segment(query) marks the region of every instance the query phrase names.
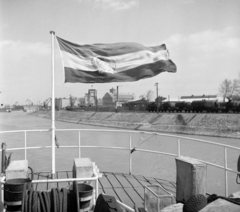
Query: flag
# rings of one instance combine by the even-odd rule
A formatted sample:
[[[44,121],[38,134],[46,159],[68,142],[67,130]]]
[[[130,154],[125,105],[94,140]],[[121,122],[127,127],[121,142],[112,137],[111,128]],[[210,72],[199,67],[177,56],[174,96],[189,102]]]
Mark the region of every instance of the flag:
[[[81,45],[70,42],[58,37],[56,37],[59,47],[65,75],[65,82],[78,83],[97,83],[120,82],[126,82],[137,81],[141,79],[153,77],[163,72],[176,72],[176,66],[169,58],[169,54],[165,44],[152,47],[147,47],[138,43],[125,43],[103,44]]]

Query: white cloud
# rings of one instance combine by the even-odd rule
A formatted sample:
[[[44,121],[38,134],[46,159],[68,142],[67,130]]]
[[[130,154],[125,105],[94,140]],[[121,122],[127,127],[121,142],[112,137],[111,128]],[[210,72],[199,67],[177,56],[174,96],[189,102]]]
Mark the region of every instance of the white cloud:
[[[0,41],[0,54],[1,59],[5,58],[6,59],[14,58],[16,60],[20,60],[23,58],[35,55],[50,55],[51,51],[51,47],[48,45],[40,42],[34,43],[29,43],[21,41],[5,40],[4,41]]]
[[[222,30],[208,30],[188,35],[178,33],[171,36],[165,40],[165,42],[170,53],[170,57],[176,64],[179,69],[175,78],[180,91],[182,89],[180,82],[187,83],[188,87],[199,87],[200,92],[207,93],[203,90],[209,90],[217,92],[218,86],[225,78],[237,78],[240,66],[239,60],[240,56],[240,38],[239,34],[240,32],[239,28],[233,28],[229,27]]]
[[[138,5],[139,0],[78,0],[82,2],[83,1],[93,2],[96,6],[99,6],[106,9],[121,10],[125,10],[129,9]]]
[[[201,32],[189,35],[175,34],[168,38],[165,42],[166,42],[168,47],[175,48],[186,48],[191,51],[195,51],[201,54],[210,55],[216,53],[220,55],[225,53],[229,51],[231,51],[231,53],[240,53],[240,39],[238,35],[236,35],[236,30],[233,28],[226,28],[221,31],[208,30]]]
[[[181,0],[180,3],[185,4],[190,4],[195,3],[195,0]]]

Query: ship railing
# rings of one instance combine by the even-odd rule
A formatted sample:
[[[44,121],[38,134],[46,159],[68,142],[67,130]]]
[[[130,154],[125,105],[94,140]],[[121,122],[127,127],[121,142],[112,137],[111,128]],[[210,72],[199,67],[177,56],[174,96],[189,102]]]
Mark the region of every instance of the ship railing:
[[[158,154],[175,157],[185,156],[181,154],[181,139],[198,142],[201,143],[208,144],[221,147],[224,149],[224,166],[203,160],[196,159],[199,161],[211,166],[224,170],[225,186],[225,196],[228,197],[228,172],[234,173],[240,176],[240,172],[239,171],[228,168],[228,149],[232,149],[240,151],[240,148],[238,147],[228,145],[200,139],[187,137],[178,135],[174,135],[161,133],[141,131],[119,130],[94,129],[56,129],[57,132],[78,131],[78,145],[64,146],[61,145],[60,148],[78,148],[78,153],[79,159],[81,156],[81,148],[93,148],[104,149],[123,150],[129,152],[129,174],[132,174],[132,153],[135,151],[146,153]],[[125,133],[129,133],[129,148],[123,147],[99,146],[93,146],[81,145],[81,131],[98,132],[104,132]],[[177,154],[170,153],[166,152],[156,151],[143,149],[132,146],[132,134],[139,134],[143,133],[146,135],[152,135],[176,138]],[[2,134],[17,133],[24,133],[24,147],[20,148],[12,148],[6,149],[9,151],[24,150],[24,159],[27,160],[27,150],[34,149],[52,148],[52,146],[47,146],[27,147],[27,133],[32,132],[51,132],[51,129],[42,129],[38,130],[28,130],[6,131],[0,131],[0,135]]]

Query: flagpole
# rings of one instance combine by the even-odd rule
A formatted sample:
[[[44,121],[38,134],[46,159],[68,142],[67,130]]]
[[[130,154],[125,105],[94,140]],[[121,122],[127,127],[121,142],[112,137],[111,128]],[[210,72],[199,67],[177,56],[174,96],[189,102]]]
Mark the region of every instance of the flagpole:
[[[52,133],[52,179],[56,178],[55,177],[55,102],[54,85],[54,43],[55,33],[54,31],[50,31],[52,44],[51,57],[52,65],[51,63],[52,75],[52,105],[52,125],[51,129]]]

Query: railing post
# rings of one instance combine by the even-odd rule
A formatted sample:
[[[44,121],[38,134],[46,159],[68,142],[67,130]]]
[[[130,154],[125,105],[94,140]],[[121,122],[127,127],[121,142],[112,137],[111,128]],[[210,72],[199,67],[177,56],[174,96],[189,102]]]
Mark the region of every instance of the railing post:
[[[228,197],[228,180],[227,165],[227,149],[225,146],[224,151],[224,158],[225,164],[224,162],[225,172],[225,196]]]
[[[131,176],[132,172],[132,153],[131,152],[132,148],[131,145],[132,147],[131,142],[131,132],[130,134],[129,147],[129,173]]]
[[[177,147],[178,157],[180,156],[180,139],[178,139],[177,143]]]
[[[25,146],[25,160],[27,160],[27,133],[28,132],[24,131],[25,137],[25,142],[24,140],[25,144],[24,143]]]
[[[1,169],[1,173],[4,173],[6,168],[6,162],[5,158],[6,152],[6,143],[2,143],[1,147],[2,149],[2,164],[0,165],[2,165]]]
[[[79,145],[78,143],[79,149],[79,159],[81,156],[81,148],[80,147],[81,143],[81,139],[80,130],[79,133]]]

